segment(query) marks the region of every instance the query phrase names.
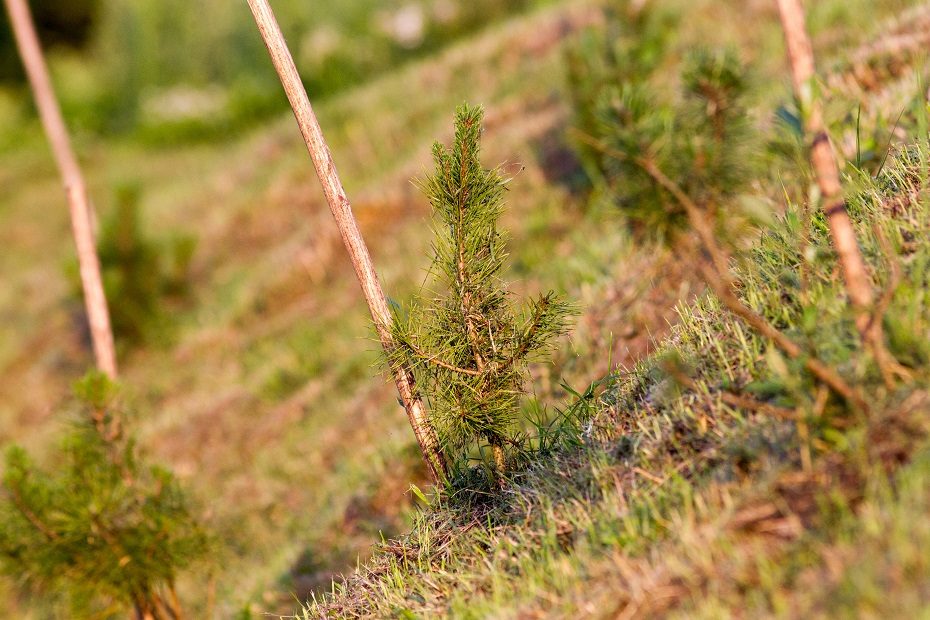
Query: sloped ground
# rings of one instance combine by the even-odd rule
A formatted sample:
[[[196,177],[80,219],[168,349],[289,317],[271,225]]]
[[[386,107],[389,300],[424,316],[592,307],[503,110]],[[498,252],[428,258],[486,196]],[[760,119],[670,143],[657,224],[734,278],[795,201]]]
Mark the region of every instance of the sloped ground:
[[[424,509],[410,535],[383,543],[380,552],[329,595],[313,601],[302,613],[309,617],[635,618],[668,617],[922,617],[930,611],[930,564],[925,553],[930,400],[926,339],[930,332],[926,261],[929,256],[926,192],[928,156],[925,96],[920,84],[922,22],[927,10],[921,7],[878,29],[876,41],[832,73],[830,94],[837,108],[862,66],[895,67],[871,72],[868,89],[859,89],[860,115],[838,120],[835,133],[843,137],[852,123],[861,137],[883,135],[883,143],[903,141],[883,166],[873,165],[874,177],[847,167],[849,200],[873,277],[887,304],[881,314],[894,353],[909,368],[910,379],[893,387],[883,385],[867,355],[860,354],[823,227],[807,228],[805,205],[789,201],[785,215],[756,242],[738,266],[743,298],[763,315],[832,364],[868,395],[869,411],[854,411],[803,376],[802,370],[725,311],[711,295],[680,307],[680,321],[656,354],[596,385],[570,408],[562,447],[515,475],[501,498],[457,496]],[[805,174],[786,163],[781,179],[780,196],[804,196]],[[810,255],[799,249],[799,238],[809,235]],[[893,113],[901,119],[896,128],[884,122]]]
[[[405,529],[410,507],[409,482],[423,483],[423,473],[406,422],[388,383],[377,378],[377,355],[366,311],[290,117],[273,125],[231,144],[142,151],[134,145],[79,142],[92,193],[103,212],[110,207],[112,188],[130,180],[142,186],[144,216],[154,236],[192,230],[198,237],[192,301],[174,317],[178,327],[171,344],[139,348],[122,353],[122,377],[137,412],[144,446],[159,460],[170,464],[194,491],[224,544],[215,568],[205,566],[184,588],[198,614],[212,598],[218,618],[251,603],[254,609],[292,609],[293,594],[328,586],[330,576],[352,568],[384,531],[388,536]],[[454,105],[466,99],[488,106],[486,162],[502,162],[516,177],[507,225],[514,233],[515,276],[526,291],[556,285],[595,307],[555,370],[541,369],[541,396],[558,389],[557,371],[572,379],[608,369],[607,342],[615,346],[614,360],[633,360],[649,347],[649,335],[666,330],[677,296],[689,293],[686,273],[663,274],[648,254],[632,256],[620,223],[585,222],[582,206],[567,185],[578,171],[565,146],[560,45],[573,32],[600,17],[587,3],[566,5],[500,26],[437,57],[320,106],[320,116],[389,293],[404,296],[422,280],[427,242],[420,234],[427,207],[409,181],[424,169],[432,140],[449,136]],[[0,337],[0,415],[3,437],[42,450],[67,415],[69,383],[81,375],[91,360],[80,326],[80,305],[70,299],[64,268],[71,253],[66,213],[51,163],[38,136],[1,166],[2,199],[3,273]],[[615,302],[639,318],[616,335]],[[545,157],[563,158],[563,178],[552,178]],[[10,614],[25,615],[27,609],[12,601]],[[634,261],[644,267],[627,273]]]
[[[294,596],[327,589],[331,576],[351,570],[383,533],[388,539],[410,528],[409,482],[424,483],[409,429],[387,383],[374,378],[377,359],[365,311],[290,117],[231,143],[144,151],[135,145],[79,141],[94,198],[107,210],[113,187],[127,180],[141,184],[147,221],[154,232],[194,231],[198,238],[192,302],[175,316],[178,328],[172,343],[123,353],[123,379],[135,404],[144,448],[174,468],[201,500],[204,514],[224,542],[222,556],[181,585],[197,616],[230,617],[240,609],[290,611]],[[616,214],[587,206],[571,189],[577,169],[566,149],[564,130],[569,122],[563,83],[562,46],[577,30],[600,19],[595,2],[569,2],[498,26],[437,56],[320,105],[320,118],[390,294],[405,296],[421,281],[428,241],[421,236],[427,206],[408,181],[425,169],[432,140],[449,138],[453,107],[465,99],[488,108],[484,159],[514,174],[505,227],[511,231],[512,275],[518,293],[556,287],[585,306],[574,335],[551,366],[537,370],[536,393],[542,400],[565,401],[559,380],[579,389],[617,365],[633,366],[677,320],[674,306],[702,289],[681,256],[650,245],[636,247]],[[698,590],[678,582],[706,558],[699,541],[683,545],[694,557],[670,568],[659,544],[682,518],[727,550],[724,522],[762,477],[775,486],[785,459],[764,454],[751,462],[750,474],[708,491],[702,485],[741,433],[766,446],[765,437],[795,432],[790,424],[766,423],[690,393],[669,399],[660,416],[652,409],[665,388],[650,361],[597,397],[596,429],[584,437],[586,448],[543,461],[513,488],[502,506],[430,513],[419,521],[410,540],[387,544],[346,594],[316,612],[332,615],[453,612],[472,617],[611,612],[604,600],[632,613],[694,605]],[[0,429],[4,436],[41,450],[63,419],[69,385],[91,362],[61,268],[71,253],[66,214],[50,160],[38,136],[0,164],[0,273]],[[780,39],[769,2],[687,3],[681,47],[708,41],[739,44],[775,88],[759,88],[759,108],[783,98]],[[837,53],[874,26],[863,2],[820,3],[812,19],[820,51]],[[687,312],[674,342],[701,340],[692,353],[712,357],[735,340],[753,339],[710,308]],[[708,392],[717,392],[712,372],[739,372],[722,359],[709,369]],[[4,614],[28,618],[27,606],[9,597]],[[878,517],[901,524],[920,503]],[[744,355],[755,360],[763,346],[754,341]],[[688,447],[680,458],[667,449],[683,441]],[[705,420],[680,411],[706,407]],[[786,541],[802,539],[803,524]],[[633,436],[629,457],[622,437]],[[530,526],[513,527],[519,514]],[[694,424],[702,431],[690,447]],[[678,438],[677,418],[687,420]]]

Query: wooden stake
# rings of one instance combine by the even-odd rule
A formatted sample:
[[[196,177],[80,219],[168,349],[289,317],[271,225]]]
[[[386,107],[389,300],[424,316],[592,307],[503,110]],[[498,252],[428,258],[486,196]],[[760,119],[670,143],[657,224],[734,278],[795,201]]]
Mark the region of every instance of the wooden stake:
[[[84,180],[72,148],[68,133],[57,102],[40,45],[26,0],[4,0],[15,38],[34,96],[41,120],[59,169],[69,204],[72,228],[78,256],[81,281],[97,367],[112,379],[116,379],[117,369],[113,337],[91,222],[92,218]]]
[[[814,92],[815,69],[811,43],[806,28],[804,12],[800,0],[777,0],[786,43],[794,90],[799,103],[807,135],[811,137],[810,159],[821,193],[821,206],[826,215],[833,243],[838,255],[850,301],[857,312],[857,320],[860,330],[865,330],[870,319],[870,310],[873,303],[873,292],[858,245],[854,229],[846,208],[836,157],[824,124],[822,104]]]
[[[870,350],[888,388],[893,388],[895,378],[910,379],[911,373],[898,362],[886,347],[882,321],[887,305],[881,299],[876,307],[873,292],[843,195],[836,155],[825,127],[821,100],[814,92],[814,61],[811,43],[807,32],[801,0],[777,0],[786,42],[794,89],[804,118],[806,132],[812,139],[810,150],[811,163],[820,188],[822,205],[843,273],[847,291],[856,316],[856,324],[863,342]]]
[[[283,35],[268,0],[247,0],[254,18],[288,98],[315,168],[331,211],[335,219],[369,307],[379,338],[388,358],[396,345],[390,331],[391,317],[386,299],[366,245],[363,239],[324,137]],[[402,403],[406,410],[409,421],[434,481],[441,482],[446,478],[446,466],[435,431],[429,422],[422,402],[417,392],[411,370],[401,365],[394,365],[392,372]]]

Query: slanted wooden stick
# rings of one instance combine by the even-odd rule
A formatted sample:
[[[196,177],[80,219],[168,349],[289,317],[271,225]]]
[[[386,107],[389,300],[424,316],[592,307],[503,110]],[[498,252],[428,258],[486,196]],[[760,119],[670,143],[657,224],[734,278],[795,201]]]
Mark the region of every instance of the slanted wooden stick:
[[[821,100],[814,92],[814,58],[801,0],[777,0],[786,42],[794,89],[805,121],[806,134],[811,140],[810,159],[821,193],[822,208],[826,215],[834,247],[838,255],[847,291],[856,316],[856,322],[862,341],[871,350],[888,389],[894,388],[895,378],[909,379],[912,375],[893,356],[886,346],[882,323],[884,311],[881,302],[876,306],[873,292],[843,195],[836,155],[825,127]]]
[[[91,222],[91,212],[83,177],[72,148],[68,133],[57,102],[40,45],[26,0],[4,0],[15,38],[38,109],[41,120],[59,169],[69,204],[73,234],[76,245],[85,304],[97,367],[112,379],[117,376],[117,368],[113,337]]]
[[[865,330],[869,319],[869,312],[873,304],[873,292],[843,195],[837,160],[824,123],[822,105],[819,97],[815,95],[815,73],[813,51],[806,27],[804,12],[800,0],[777,0],[786,43],[794,90],[805,122],[806,134],[810,140],[810,159],[821,193],[821,206],[826,215],[830,232],[840,263],[850,300],[858,316],[857,320],[860,330]]]
[[[391,317],[386,299],[366,245],[362,237],[348,199],[309,99],[272,9],[267,0],[247,0],[254,18],[288,98],[324,191],[325,196],[339,229],[369,307],[379,338],[388,358],[396,345],[390,331]],[[411,369],[395,363],[392,372],[400,397],[423,455],[434,481],[441,482],[446,478],[446,466],[435,431],[429,422],[422,402],[417,392]]]

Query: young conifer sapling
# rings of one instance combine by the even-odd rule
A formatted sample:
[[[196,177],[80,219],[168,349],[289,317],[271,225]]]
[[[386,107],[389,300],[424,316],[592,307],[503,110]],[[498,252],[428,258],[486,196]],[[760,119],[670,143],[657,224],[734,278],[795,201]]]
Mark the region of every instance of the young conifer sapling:
[[[395,313],[392,332],[398,344],[393,362],[409,364],[429,401],[431,422],[437,429],[446,457],[460,463],[472,446],[490,447],[498,478],[505,472],[508,447],[515,446],[515,424],[519,402],[525,391],[528,363],[545,353],[555,338],[564,332],[572,308],[551,292],[539,297],[518,311],[501,278],[506,257],[504,236],[498,229],[506,183],[498,169],[484,169],[481,164],[479,143],[483,113],[481,107],[463,106],[456,111],[454,141],[451,149],[437,143],[433,149],[436,170],[419,184],[432,205],[434,235],[431,289],[412,304],[405,316]]]
[[[91,373],[74,387],[84,410],[65,436],[51,468],[40,466],[21,448],[13,445],[7,452],[0,481],[0,572],[15,578],[22,591],[41,598],[53,610],[52,617],[111,618],[121,610],[133,609],[131,617],[140,620],[176,620],[184,616],[175,585],[178,574],[209,554],[211,542],[180,482],[166,469],[151,464],[141,455],[131,434],[127,433],[116,386],[101,373]]]

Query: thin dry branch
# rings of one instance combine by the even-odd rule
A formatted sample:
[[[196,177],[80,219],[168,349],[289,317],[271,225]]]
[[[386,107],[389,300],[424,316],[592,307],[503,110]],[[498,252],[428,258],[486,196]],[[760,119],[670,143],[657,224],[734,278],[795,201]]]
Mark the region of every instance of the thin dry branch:
[[[50,541],[57,541],[60,535],[52,529],[41,520],[28,506],[23,500],[18,491],[8,485],[4,485],[14,505],[17,509],[30,523],[34,527]]]
[[[247,0],[254,18],[288,98],[320,181],[329,206],[339,229],[370,310],[380,340],[389,360],[397,359],[391,353],[397,345],[390,332],[391,315],[378,277],[326,142],[285,40],[268,0]],[[446,466],[437,435],[428,420],[425,409],[416,388],[411,370],[403,364],[392,362],[392,370],[396,386],[423,455],[434,481],[441,482],[446,478]]]
[[[91,210],[83,177],[72,147],[67,129],[60,110],[26,0],[4,0],[20,55],[35,98],[40,117],[62,178],[69,205],[73,235],[76,245],[85,304],[97,367],[113,380],[117,377],[117,367],[114,343],[107,303],[104,292],[92,226]]]
[[[471,376],[480,376],[481,372],[473,369],[461,368],[443,361],[436,356],[423,351],[411,342],[404,342],[402,346],[409,348],[416,356],[424,361],[445,369],[454,372]]]
[[[732,291],[731,285],[718,276],[715,270],[702,265],[701,270],[706,280],[725,307],[763,335],[771,340],[784,352],[793,359],[803,358],[804,366],[817,378],[849,402],[864,411],[868,411],[868,406],[861,394],[840,376],[836,370],[811,355],[805,356],[804,350],[785,334],[770,324],[767,320],[740,301]]]
[[[866,329],[876,362],[882,375],[883,381],[888,389],[894,389],[896,377],[906,381],[913,379],[913,374],[898,362],[884,344],[882,325],[884,318],[888,311],[896,290],[903,277],[901,265],[881,227],[876,223],[873,227],[875,236],[888,264],[889,274],[887,283],[875,306],[871,315]]]
[[[796,420],[798,416],[793,410],[763,402],[751,397],[724,390],[712,394],[719,397],[721,401],[731,406],[767,415],[781,419]],[[683,387],[696,393],[701,391],[697,382],[674,364],[667,364],[663,367],[672,377],[678,383]]]

